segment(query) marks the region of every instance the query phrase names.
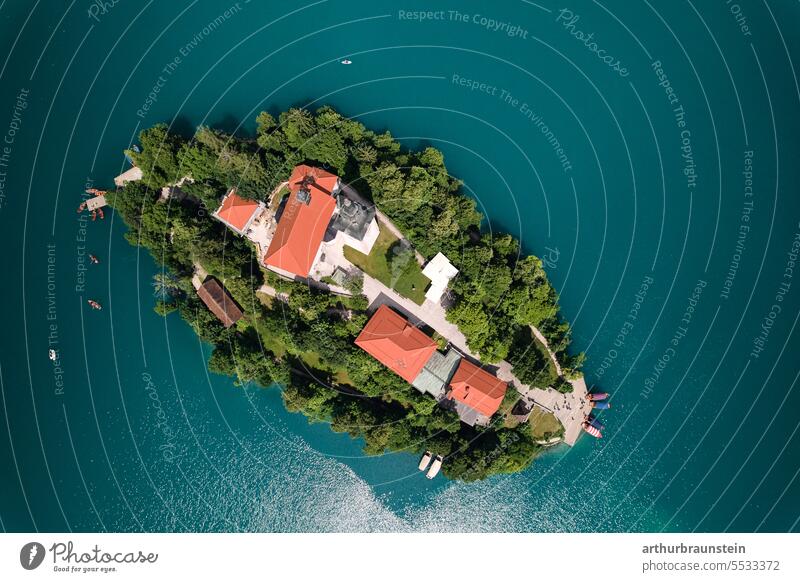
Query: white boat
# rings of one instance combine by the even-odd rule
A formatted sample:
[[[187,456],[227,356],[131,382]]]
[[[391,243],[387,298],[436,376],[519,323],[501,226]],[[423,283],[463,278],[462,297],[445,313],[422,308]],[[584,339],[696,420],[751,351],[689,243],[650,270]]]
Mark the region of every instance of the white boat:
[[[432,453],[430,451],[426,451],[422,457],[419,463],[418,467],[420,471],[424,471],[428,466],[431,461],[432,457]]]
[[[56,361],[57,357],[56,351],[53,349],[49,349],[48,356],[49,354],[49,359],[52,361]]]
[[[344,65],[348,65],[352,64],[352,61],[348,59],[343,59],[343,60],[339,62]]]
[[[430,467],[426,475],[428,479],[433,479],[439,472],[442,464],[443,458],[441,455],[437,455],[434,460]]]

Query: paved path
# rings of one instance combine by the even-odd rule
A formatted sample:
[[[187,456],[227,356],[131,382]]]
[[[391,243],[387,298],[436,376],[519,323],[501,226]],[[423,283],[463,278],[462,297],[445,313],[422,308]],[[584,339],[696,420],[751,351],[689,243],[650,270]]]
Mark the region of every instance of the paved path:
[[[192,278],[192,282],[193,286],[196,290],[199,289],[203,282],[209,275],[198,261],[193,262],[194,269],[194,273]]]
[[[581,424],[591,409],[586,399],[587,389],[584,379],[570,380],[574,391],[565,395],[551,388],[538,388],[523,384],[513,373],[510,363],[503,361],[498,364],[496,375],[502,380],[512,383],[519,392],[540,407],[555,415],[565,428],[564,442],[572,447],[582,432]],[[444,337],[461,352],[478,360],[478,356],[469,350],[466,339],[457,326],[446,320],[444,307],[426,300],[421,306],[400,295],[379,281],[365,274],[363,292],[368,299],[372,309],[382,304],[398,307],[410,317],[410,321],[417,325],[424,323]],[[534,333],[547,349],[560,376],[561,368],[543,335],[534,328]]]
[[[272,202],[273,197],[285,187],[287,187],[289,183],[288,181],[284,181],[284,182],[279,183],[273,190],[267,198],[266,201],[268,204]]]
[[[554,352],[550,349],[549,343],[545,336],[535,327],[531,325],[530,327],[534,335],[545,347],[552,361],[559,377],[563,375],[561,367]]]
[[[512,374],[510,364],[504,361],[500,363],[497,376],[504,381],[511,382],[520,393],[541,408],[555,415],[564,427],[564,442],[572,447],[582,432],[582,424],[584,417],[591,412],[591,407],[586,398],[588,390],[583,377],[575,380],[569,380],[573,387],[572,393],[563,394],[551,388],[541,388],[525,385]]]
[[[285,303],[289,302],[288,301],[288,294],[284,292],[279,292],[273,287],[265,283],[256,291],[265,294],[275,298]]]
[[[568,394],[563,394],[551,388],[539,388],[523,384],[513,373],[511,364],[503,360],[497,365],[496,376],[502,380],[513,384],[517,391],[541,408],[555,415],[565,428],[564,442],[572,447],[582,432],[581,424],[591,409],[586,399],[587,389],[584,379],[570,380],[574,390]],[[426,299],[421,306],[401,295],[378,280],[364,273],[363,292],[373,310],[383,303],[398,308],[407,315],[412,323],[419,326],[426,325],[448,340],[458,350],[478,361],[480,356],[469,349],[466,338],[457,326],[447,320],[444,306]],[[316,276],[330,275],[336,265],[349,270],[358,268],[345,259],[341,245],[327,245],[325,249],[325,259],[315,266]],[[562,369],[545,336],[536,328],[531,326],[532,333],[547,351],[559,376],[563,375]],[[400,239],[405,239],[401,231],[378,209],[377,217],[382,227],[387,229]],[[276,296],[276,290],[265,284],[259,291]],[[425,259],[414,250],[421,264]]]
[[[554,414],[565,428],[564,442],[571,446],[576,442],[582,431],[581,427],[584,417],[592,410],[586,398],[588,391],[583,377],[570,381],[574,390],[566,395],[550,388],[544,389],[525,385],[513,374],[511,365],[503,360],[497,367],[496,375],[501,379],[514,385],[518,392],[543,409]],[[421,306],[402,296],[376,279],[364,273],[363,293],[367,298],[372,309],[382,304],[387,304],[401,309],[415,325],[426,325],[434,330],[464,354],[479,361],[479,356],[469,350],[466,338],[457,326],[447,321],[445,309],[439,304],[426,299]],[[316,276],[330,275],[337,265],[351,270],[357,268],[345,259],[340,243],[325,248],[325,258],[317,268]],[[545,346],[558,375],[562,376],[562,369],[545,336],[536,328],[531,326],[532,333]],[[376,208],[376,215],[381,224],[401,240],[406,240],[403,234],[386,215]],[[259,291],[285,302],[289,296],[264,283]],[[200,264],[195,261],[195,272],[192,282],[197,289],[207,275]],[[276,187],[270,195],[271,200],[289,182],[283,182]],[[331,291],[349,294],[346,290],[331,285]],[[418,261],[424,265],[424,257],[414,249]]]
[[[477,359],[476,355],[469,350],[465,336],[461,333],[457,326],[446,320],[444,309],[439,305],[427,300],[421,306],[402,296],[376,279],[364,273],[363,294],[367,297],[372,309],[382,304],[398,307],[404,312],[410,316],[410,321],[416,325],[424,324],[433,329],[444,337],[460,351]]]
[[[591,407],[586,399],[588,391],[583,375],[577,379],[569,381],[573,388],[572,393],[564,394],[548,387],[544,388],[533,387],[522,383],[512,372],[511,364],[503,360],[498,367],[497,376],[505,381],[513,383],[517,390],[540,407],[555,415],[565,428],[564,441],[572,447],[582,432],[582,424],[584,417],[591,412]],[[530,326],[535,337],[545,347],[558,375],[562,376],[563,372],[556,355],[552,350],[545,336],[535,326]]]

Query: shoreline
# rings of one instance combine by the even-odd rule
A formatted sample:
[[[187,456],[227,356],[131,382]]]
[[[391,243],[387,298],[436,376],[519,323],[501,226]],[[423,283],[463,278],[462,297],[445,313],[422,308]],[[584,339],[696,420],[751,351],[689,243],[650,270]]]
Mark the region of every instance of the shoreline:
[[[581,432],[587,385],[576,371],[583,357],[571,356],[566,367],[550,346],[569,344],[569,327],[558,315],[557,297],[538,258],[517,253],[519,241],[507,234],[482,232],[474,200],[461,193],[438,150],[407,151],[325,106],[313,114],[297,109],[282,114],[279,125],[268,113],[259,114],[257,145],[202,127],[190,143],[157,125],[140,133],[141,150],[127,152],[142,171],[119,175],[111,204],[130,228],[140,230],[135,242],[149,250],[174,275],[176,291],[155,306],[161,316],[178,309],[202,339],[215,346],[208,364],[213,371],[237,377],[239,383],[280,384],[286,409],[329,422],[332,430],[363,438],[368,455],[400,450],[414,454],[428,447],[445,460],[442,470],[447,477],[464,481],[481,480],[498,473],[515,473],[528,467],[543,449],[561,441],[573,446]],[[433,331],[444,360],[456,363],[445,377],[432,376],[423,384],[411,383],[426,360],[407,370],[354,340],[370,317],[397,312],[400,320]],[[276,159],[293,159],[291,125],[309,128],[318,118],[339,116],[334,131],[326,120],[320,140],[361,139],[357,148],[328,163],[336,167],[359,160],[365,197],[336,174],[311,165],[296,165],[287,183],[283,160],[269,179],[263,153],[277,149]],[[466,392],[458,393],[450,382],[456,367],[476,370],[485,380],[469,375]],[[228,170],[204,161],[222,160],[251,170],[236,175],[237,185],[230,187]],[[453,273],[433,285],[437,271],[427,263],[434,256]],[[468,396],[473,390],[503,389],[492,396]],[[549,336],[539,330],[536,317],[547,317]],[[527,377],[558,387],[535,388]],[[538,429],[529,420],[534,406],[545,412],[535,416]],[[415,331],[419,340],[436,346],[427,334]],[[197,204],[214,212],[200,216],[193,209]],[[317,149],[304,155],[324,163]],[[484,268],[492,268],[498,283],[485,276]],[[392,163],[396,157],[406,160],[404,170]],[[359,251],[359,265],[345,248]],[[310,376],[295,374],[298,369],[315,370]],[[158,209],[170,200],[168,217]],[[443,212],[446,207],[458,208],[455,217]],[[454,268],[444,252],[457,258]],[[257,259],[261,275],[252,269]],[[375,369],[375,357],[384,367]],[[502,286],[517,290],[509,295]]]

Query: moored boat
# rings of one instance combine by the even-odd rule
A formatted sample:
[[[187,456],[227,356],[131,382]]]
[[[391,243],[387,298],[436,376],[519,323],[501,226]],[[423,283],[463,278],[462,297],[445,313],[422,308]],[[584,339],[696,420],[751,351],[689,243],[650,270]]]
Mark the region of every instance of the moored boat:
[[[582,426],[583,430],[588,434],[596,438],[602,438],[602,434],[600,430],[596,428],[587,422],[584,422]]]
[[[606,400],[609,396],[609,394],[604,392],[600,392],[602,393],[589,393],[586,398],[590,401],[601,401]]]
[[[603,430],[605,427],[598,419],[592,416],[588,416],[586,420],[589,424],[599,430]]]
[[[591,403],[592,407],[601,410],[610,409],[611,407],[611,403],[607,401],[592,401]]]
[[[432,454],[430,451],[426,451],[422,457],[419,463],[418,468],[420,471],[424,471],[430,463],[432,458]]]
[[[432,479],[439,473],[443,461],[443,457],[441,455],[437,455],[434,460],[429,469],[426,475],[427,479]]]

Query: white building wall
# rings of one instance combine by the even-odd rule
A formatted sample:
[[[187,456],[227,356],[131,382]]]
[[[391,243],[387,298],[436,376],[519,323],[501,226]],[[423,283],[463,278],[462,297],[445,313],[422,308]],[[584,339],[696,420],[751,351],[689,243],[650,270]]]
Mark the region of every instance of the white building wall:
[[[380,231],[376,220],[373,218],[365,234],[364,238],[360,241],[340,231],[337,236],[342,236],[344,244],[366,255],[370,254],[371,250],[379,235]]]

